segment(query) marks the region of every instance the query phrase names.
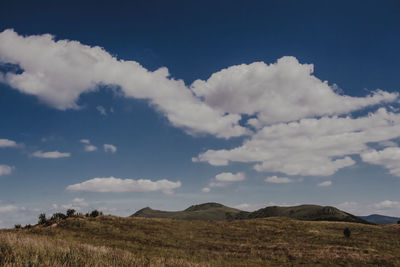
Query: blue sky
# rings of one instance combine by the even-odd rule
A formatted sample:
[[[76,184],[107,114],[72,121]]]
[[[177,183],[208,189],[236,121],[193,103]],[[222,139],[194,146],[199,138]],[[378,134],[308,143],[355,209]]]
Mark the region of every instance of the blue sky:
[[[192,204],[213,201],[250,210],[270,205],[290,205],[307,203],[333,205],[358,215],[376,213],[400,216],[400,147],[399,78],[400,64],[400,4],[396,1],[243,1],[129,1],[110,4],[97,1],[55,3],[51,1],[1,1],[0,9],[0,227],[8,227],[18,223],[35,223],[40,212],[52,213],[72,207],[84,212],[97,207],[107,213],[126,216],[145,206],[171,210],[182,209]]]

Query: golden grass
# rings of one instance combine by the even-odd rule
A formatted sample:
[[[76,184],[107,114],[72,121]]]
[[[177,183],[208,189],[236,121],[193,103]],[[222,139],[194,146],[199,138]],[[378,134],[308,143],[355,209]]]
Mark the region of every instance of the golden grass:
[[[190,221],[162,219],[124,218],[111,216],[102,216],[95,218],[70,218],[61,222],[55,227],[36,226],[30,229],[0,231],[0,265],[30,266],[291,266],[295,265],[316,266],[400,266],[400,225],[386,226],[378,226],[339,222],[308,222],[282,218],[274,218],[224,222],[200,221]],[[347,227],[351,229],[351,238],[345,238],[342,231]]]

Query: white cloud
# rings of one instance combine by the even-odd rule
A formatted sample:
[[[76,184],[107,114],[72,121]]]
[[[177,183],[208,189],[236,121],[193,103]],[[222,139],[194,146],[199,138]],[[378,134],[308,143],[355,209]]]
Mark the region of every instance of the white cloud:
[[[210,188],[208,187],[204,187],[204,189],[203,187],[201,191],[204,193],[209,193],[210,192]]]
[[[316,186],[323,187],[328,187],[332,185],[332,182],[330,181],[325,181],[320,183]]]
[[[117,151],[117,147],[111,144],[104,144],[104,151],[107,152],[115,153]]]
[[[3,206],[0,206],[0,213],[4,213],[13,212],[20,210],[21,208],[14,205],[7,205]]]
[[[293,180],[289,178],[285,177],[270,176],[270,177],[265,178],[264,181],[270,183],[289,183],[293,182]]]
[[[242,181],[246,178],[245,177],[244,173],[240,172],[235,174],[228,172],[223,172],[225,173],[221,173],[215,176],[215,180],[218,182],[235,182]]]
[[[80,142],[84,144],[90,144],[90,140],[88,139],[81,139]]]
[[[312,75],[315,67],[311,64],[300,64],[295,57],[282,57],[276,63],[268,65],[263,62],[256,62],[248,65],[244,64],[230,67],[213,74],[207,81],[198,80],[193,83],[191,88],[197,96],[204,97],[207,104],[220,111],[235,114],[257,115],[249,123],[258,128],[272,123],[287,122],[309,117],[345,114],[372,105],[384,102],[394,102],[398,97],[399,93],[390,93],[378,90],[366,97],[353,97],[337,94],[334,87]]]
[[[81,94],[98,90],[99,85],[111,85],[120,87],[124,97],[149,100],[152,106],[165,115],[173,125],[185,129],[191,133],[207,133],[226,138],[243,135],[247,132],[245,128],[237,124],[242,117],[237,114],[228,114],[214,109],[193,95],[192,91],[182,81],[171,78],[167,68],[163,67],[153,72],[149,71],[141,66],[138,62],[119,60],[111,55],[99,46],[91,47],[75,41],[64,40],[54,41],[53,36],[49,34],[28,36],[24,37],[9,29],[0,33],[0,62],[17,64],[25,71],[20,74],[10,72],[1,76],[1,81],[24,93],[37,96],[40,100],[55,108],[62,110],[73,108],[78,108],[77,101]]]
[[[85,151],[88,152],[96,151],[97,149],[97,147],[93,145],[89,144],[87,145],[85,145],[84,148]]]
[[[328,176],[345,167],[354,165],[356,163],[350,156],[365,153],[369,148],[368,143],[375,143],[393,139],[400,136],[400,114],[389,112],[385,108],[380,108],[375,112],[362,117],[355,118],[349,117],[324,117],[317,119],[303,119],[297,122],[273,124],[262,128],[250,138],[245,140],[241,146],[228,150],[224,149],[218,150],[208,150],[192,160],[206,162],[216,166],[227,165],[231,162],[255,163],[254,169],[261,172],[280,172],[289,175],[320,176]]]
[[[399,209],[400,211],[400,202],[398,201],[397,201],[386,200],[375,204],[373,204],[373,208],[374,207],[378,209],[394,209],[392,208]]]
[[[60,158],[71,157],[69,156],[72,154],[65,152],[54,151],[48,152],[37,151],[32,154],[34,157],[41,158],[48,158],[55,159]]]
[[[364,162],[367,162],[371,164],[380,165],[388,169],[389,169],[390,173],[396,176],[400,176],[400,148],[398,147],[390,147],[380,151],[372,150],[371,150],[361,154],[361,157]]]
[[[123,179],[112,177],[106,178],[94,178],[78,184],[70,185],[67,188],[68,191],[72,191],[103,192],[142,192],[161,191],[166,194],[172,194],[174,189],[178,188],[182,185],[180,181],[174,182],[164,179],[155,181],[144,179],[135,180],[131,179]]]
[[[386,200],[376,203],[361,203],[350,201],[344,202],[336,205],[336,207],[352,214],[361,216],[362,215],[379,214],[383,215],[400,217],[400,202],[391,200]]]
[[[101,115],[106,116],[107,114],[106,109],[102,106],[100,105],[95,108],[99,111],[99,112]]]
[[[0,176],[3,175],[7,175],[11,174],[11,173],[13,169],[13,167],[6,165],[0,165]]]
[[[14,141],[7,139],[0,139],[0,148],[9,147],[17,147],[17,143]]]

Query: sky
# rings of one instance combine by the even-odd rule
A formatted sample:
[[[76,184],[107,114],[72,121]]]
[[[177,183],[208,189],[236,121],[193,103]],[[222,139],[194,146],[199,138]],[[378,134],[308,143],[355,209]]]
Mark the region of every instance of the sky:
[[[2,0],[0,4],[0,227],[11,227],[17,224],[36,223],[39,213],[50,214],[72,208],[84,213],[97,208],[108,214],[127,216],[144,207],[167,210],[180,210],[194,204],[216,202],[246,210],[254,210],[265,206],[309,204],[331,205],[356,215],[381,214],[400,217],[400,99],[399,95],[400,47],[400,3],[396,1],[116,1],[36,1]]]

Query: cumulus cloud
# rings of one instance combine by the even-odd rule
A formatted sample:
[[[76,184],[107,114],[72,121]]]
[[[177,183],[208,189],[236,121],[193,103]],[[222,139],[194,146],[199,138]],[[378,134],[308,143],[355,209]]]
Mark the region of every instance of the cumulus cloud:
[[[371,164],[380,165],[388,169],[390,173],[396,176],[400,177],[400,148],[398,147],[389,147],[380,151],[372,150],[366,152],[361,154],[361,157],[363,161]]]
[[[0,139],[0,148],[11,147],[17,147],[17,143],[14,141],[7,139]]]
[[[209,193],[210,192],[210,188],[208,187],[204,187],[204,189],[203,187],[201,191],[204,193]]]
[[[228,150],[224,149],[218,150],[209,150],[199,155],[193,161],[202,161],[217,166],[227,165],[231,162],[255,163],[254,169],[261,172],[280,172],[289,175],[320,176],[329,176],[342,168],[354,165],[355,161],[350,156],[359,155],[370,149],[368,144],[394,139],[400,136],[400,114],[389,112],[384,108],[380,108],[375,112],[358,118],[346,117],[327,117],[308,119],[303,119],[297,122],[281,123],[265,126],[250,138],[245,140],[241,146]]]
[[[39,150],[33,153],[32,156],[39,158],[45,158],[54,159],[61,158],[70,157],[71,154],[66,152],[53,151],[47,152],[43,152]]]
[[[115,153],[117,151],[117,147],[111,144],[104,144],[104,151],[107,152]]]
[[[214,109],[193,94],[183,81],[171,78],[167,68],[163,67],[153,72],[149,71],[142,66],[138,62],[119,60],[111,55],[99,46],[91,47],[75,41],[63,40],[55,41],[51,34],[35,35],[24,37],[9,29],[0,34],[0,62],[17,64],[23,69],[23,73],[16,73],[8,72],[1,76],[1,81],[22,92],[36,96],[42,101],[55,108],[62,110],[73,108],[78,108],[77,101],[81,94],[98,90],[99,85],[112,85],[120,88],[125,97],[148,100],[152,106],[165,115],[173,125],[186,129],[189,133],[207,133],[226,138],[243,135],[248,131],[238,123],[242,116],[235,114],[228,114]]]
[[[362,215],[379,214],[391,216],[395,216],[400,217],[400,202],[391,200],[386,200],[376,203],[360,203],[353,201],[347,201],[336,205],[338,208],[350,213],[357,215]]]
[[[257,115],[249,123],[257,127],[261,127],[267,124],[291,121],[309,117],[345,114],[349,112],[380,103],[394,101],[399,97],[399,93],[390,93],[378,90],[365,97],[353,97],[337,94],[334,87],[312,75],[315,67],[311,64],[300,64],[295,57],[282,57],[275,63],[268,65],[263,62],[256,62],[248,65],[244,64],[230,67],[213,74],[207,81],[198,80],[193,83],[191,88],[197,96],[205,98],[206,103],[214,108],[223,112],[238,114]]]
[[[11,174],[11,173],[13,169],[13,167],[6,165],[0,165],[0,176],[3,175],[7,175]]]
[[[80,142],[84,144],[90,144],[90,140],[88,139],[81,139]]]
[[[85,151],[88,152],[96,151],[97,149],[97,147],[93,145],[89,144],[87,145],[85,145],[84,148]]]
[[[234,174],[230,172],[226,172],[218,174],[217,174],[214,179],[213,179],[209,182],[208,186],[203,188],[202,191],[207,193],[210,192],[211,188],[216,187],[224,187],[234,182],[239,182],[245,180],[245,174],[241,172]]]
[[[64,204],[61,205],[55,204],[52,205],[52,208],[56,210],[61,209],[66,209],[64,210],[73,209],[77,211],[81,211],[83,207],[84,208],[88,207],[89,204],[82,198],[74,198],[72,201],[72,203]]]
[[[285,177],[270,176],[270,177],[265,178],[264,181],[270,183],[289,183],[293,182],[293,180],[289,178]]]
[[[181,187],[181,181],[173,182],[165,179],[153,181],[146,179],[132,180],[134,179],[123,179],[112,177],[107,178],[95,178],[85,181],[81,183],[70,185],[66,188],[68,191],[72,191],[76,192],[80,191],[93,192],[143,192],[160,191],[166,194],[172,194],[174,189]]]
[[[246,178],[245,177],[244,173],[240,172],[235,174],[228,172],[223,172],[225,173],[221,173],[215,176],[215,180],[218,182],[235,182],[242,181]]]
[[[330,181],[325,181],[320,183],[316,186],[323,187],[328,187],[332,185],[332,182]]]

